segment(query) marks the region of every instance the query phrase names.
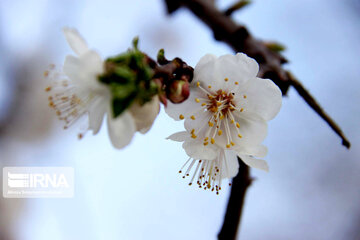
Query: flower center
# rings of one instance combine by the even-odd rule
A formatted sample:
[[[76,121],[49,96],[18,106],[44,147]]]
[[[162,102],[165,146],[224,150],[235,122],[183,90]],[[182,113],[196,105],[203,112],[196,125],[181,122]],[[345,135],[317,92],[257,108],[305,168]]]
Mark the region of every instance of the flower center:
[[[207,105],[207,109],[215,114],[219,113],[222,116],[227,116],[228,111],[233,111],[235,110],[235,106],[233,102],[232,103],[234,93],[227,93],[221,89],[217,91],[215,96],[213,95],[208,95],[209,101]]]
[[[240,124],[236,121],[235,117],[238,118],[238,114],[242,113],[244,109],[238,105],[240,104],[239,100],[235,101],[235,93],[219,89],[215,91],[209,91],[213,88],[209,84],[208,89],[203,88],[199,82],[197,82],[197,87],[207,96],[203,98],[195,98],[195,102],[201,104],[201,109],[198,109],[199,112],[203,112],[209,116],[204,124],[197,129],[194,128],[190,133],[192,138],[197,138],[198,136],[202,138],[204,146],[206,146],[210,143],[214,145],[217,140],[221,140],[222,144],[228,149],[235,145],[235,144],[242,136],[240,132]],[[196,116],[191,115],[189,119],[196,120]],[[185,117],[181,114],[178,118],[182,119]],[[246,99],[246,95],[243,95],[243,99]],[[208,128],[204,127],[208,124]]]

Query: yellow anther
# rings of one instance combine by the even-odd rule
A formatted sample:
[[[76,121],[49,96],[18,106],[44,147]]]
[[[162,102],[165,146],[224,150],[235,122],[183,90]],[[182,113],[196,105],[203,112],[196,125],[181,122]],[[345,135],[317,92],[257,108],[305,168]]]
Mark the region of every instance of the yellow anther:
[[[241,107],[240,112],[243,112],[244,109],[242,108]]]
[[[220,118],[220,120],[223,120],[224,119],[224,115],[221,115]]]
[[[216,106],[214,106],[209,109],[209,110],[215,113],[219,110],[218,109]]]
[[[198,137],[194,134],[192,134],[191,137],[195,139]]]
[[[218,130],[218,135],[221,136],[222,134],[222,130]]]
[[[228,80],[228,78],[227,78],[224,79],[226,83]]]
[[[203,142],[204,146],[208,145],[208,142],[204,142],[204,144]]]
[[[245,95],[243,95],[243,98],[246,99],[248,97]]]
[[[210,101],[211,100],[213,99],[213,96],[211,95],[207,95]]]
[[[235,145],[235,143],[231,141],[232,142],[230,142],[233,147]]]
[[[49,75],[49,71],[44,71],[44,77],[47,77]]]
[[[230,148],[230,144],[228,144],[227,143],[226,148]]]
[[[195,130],[196,129],[192,129],[191,132],[191,134],[194,134]]]
[[[231,106],[229,109],[232,110],[236,109],[235,108]]]
[[[200,82],[199,82],[196,83],[198,88],[200,86]]]
[[[214,144],[215,143],[215,139],[213,138],[211,138],[211,144]]]
[[[220,106],[222,103],[221,102],[217,102],[217,106]]]
[[[240,83],[236,82],[235,81],[235,85],[238,85]]]
[[[193,114],[190,118],[193,120],[195,120],[195,116]]]
[[[184,118],[184,117],[181,113],[179,116],[179,119],[183,120]]]
[[[198,104],[200,101],[200,99],[196,98],[195,99],[195,100]]]
[[[242,135],[240,134],[237,135],[239,136],[237,137],[242,138]]]
[[[207,136],[204,140],[205,142],[208,141],[209,138]]]
[[[211,85],[208,85],[209,90],[211,87]]]
[[[209,121],[208,123],[209,127],[213,127],[215,125],[213,123]]]
[[[206,104],[207,103],[202,103],[201,106],[205,106]]]
[[[240,128],[240,125],[237,121],[236,126],[238,128]]]
[[[233,118],[231,121],[231,125],[232,124],[235,122]]]
[[[46,93],[47,92],[51,91],[51,87],[50,86],[46,88],[45,89]]]

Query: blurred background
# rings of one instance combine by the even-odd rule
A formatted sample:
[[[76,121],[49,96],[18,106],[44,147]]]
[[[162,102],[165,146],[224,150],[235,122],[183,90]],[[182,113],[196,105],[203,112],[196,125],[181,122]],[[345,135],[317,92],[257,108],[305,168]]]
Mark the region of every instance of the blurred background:
[[[72,53],[61,32],[63,26],[76,27],[91,47],[96,49],[104,58],[123,52],[129,47],[134,36],[140,36],[140,49],[154,57],[160,48],[164,48],[168,58],[180,57],[193,66],[206,52],[220,55],[233,52],[224,44],[215,42],[210,31],[197,19],[184,9],[170,17],[166,16],[165,5],[161,0],[134,1],[94,0],[88,1],[2,0],[0,6],[0,167],[11,166],[69,166],[75,169],[75,197],[71,199],[10,199],[0,198],[0,240],[97,239],[215,239],[222,223],[230,188],[225,185],[219,195],[189,186],[177,172],[187,158],[179,143],[164,140],[167,136],[183,128],[181,123],[172,121],[162,110],[150,132],[145,135],[137,134],[130,145],[121,151],[113,149],[107,135],[106,125],[96,137],[89,134],[79,142],[76,129],[63,130],[53,111],[48,106],[44,88],[47,84],[42,74],[52,62],[60,67],[66,55]],[[251,173],[256,179],[247,193],[239,239],[360,239],[360,135],[360,80],[360,1],[352,0],[338,1],[334,0],[272,1],[258,0],[233,16],[236,20],[247,25],[253,34],[262,39],[279,41],[287,47],[285,55],[291,62],[286,66],[297,76],[341,127],[352,143],[352,148],[348,151],[341,144],[340,140],[291,88],[284,100],[280,115],[269,123],[269,134],[265,142],[269,149],[266,159],[271,167],[268,174],[253,169]],[[225,8],[231,4],[231,0],[217,0],[218,7]]]

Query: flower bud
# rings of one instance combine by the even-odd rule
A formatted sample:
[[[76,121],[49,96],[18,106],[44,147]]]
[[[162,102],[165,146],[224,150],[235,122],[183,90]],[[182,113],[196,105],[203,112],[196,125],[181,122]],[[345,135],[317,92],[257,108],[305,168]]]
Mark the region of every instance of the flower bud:
[[[167,107],[167,99],[166,94],[162,92],[161,94],[160,92],[159,96],[158,94],[160,102],[164,104],[165,107]]]
[[[167,97],[171,102],[176,103],[180,103],[184,101],[189,97],[190,91],[189,86],[189,82],[187,81],[179,80],[175,80],[166,89]]]

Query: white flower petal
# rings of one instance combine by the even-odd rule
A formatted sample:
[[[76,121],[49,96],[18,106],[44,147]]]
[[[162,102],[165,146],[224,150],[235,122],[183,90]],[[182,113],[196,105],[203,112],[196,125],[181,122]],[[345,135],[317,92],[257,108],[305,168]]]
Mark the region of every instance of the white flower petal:
[[[237,129],[242,137],[239,139],[235,124],[231,124],[231,132],[232,138],[237,145],[252,146],[256,146],[260,144],[264,140],[267,135],[267,122],[261,118],[255,115],[251,114],[244,115],[240,114],[234,114],[235,120],[241,127]]]
[[[108,121],[108,130],[110,138],[111,141],[114,147],[120,149],[124,147],[130,143],[136,130],[136,126],[134,121],[133,118],[129,112],[126,111],[116,118],[112,118],[110,113],[109,112],[107,117]]]
[[[151,127],[155,119],[159,113],[160,107],[159,100],[157,96],[155,96],[151,101],[146,103],[142,106],[141,106],[137,103],[132,104],[129,110],[133,117],[135,122],[137,131],[138,131],[143,134],[145,134]]]
[[[64,34],[68,43],[74,52],[79,56],[85,53],[89,50],[86,42],[79,33],[76,29],[68,28],[64,28],[63,31]]]
[[[200,69],[204,66],[206,66],[209,62],[214,61],[217,59],[217,56],[212,54],[207,54],[203,56],[196,65],[195,67],[196,71],[200,71]]]
[[[237,153],[239,155],[248,155],[256,157],[262,158],[266,156],[268,151],[267,147],[263,145],[253,146],[246,145],[243,145],[239,146],[235,146],[234,149]]]
[[[180,131],[182,132],[178,132],[173,134],[166,138],[167,139],[179,142],[184,142],[185,140],[189,140],[189,133],[186,131]]]
[[[203,82],[205,83],[207,78],[212,73],[214,68],[211,67],[214,66],[216,58],[218,57],[212,54],[206,54],[206,55],[202,57],[196,65],[194,71],[194,79],[191,84],[192,86],[196,86],[196,82],[198,81]],[[210,70],[210,74],[209,72]]]
[[[89,129],[92,129],[94,135],[98,133],[102,124],[104,116],[109,107],[109,99],[100,97],[96,98],[98,99],[95,99],[91,106],[89,110]]]
[[[218,58],[216,66],[219,79],[216,80],[222,83],[226,77],[229,80],[225,84],[226,87],[223,87],[223,89],[229,90],[233,89],[236,85],[241,86],[247,83],[250,79],[256,78],[259,68],[257,62],[253,59],[242,53],[237,53],[239,54],[233,55],[229,54],[221,56]],[[235,86],[235,81],[237,83]]]
[[[239,170],[239,164],[236,153],[232,151],[224,151],[224,159],[222,162],[222,169],[221,178],[232,178],[236,176]]]
[[[186,119],[184,123],[185,129],[189,132],[190,132],[194,129],[196,134],[200,136],[204,135],[204,132],[207,131],[208,127],[208,122],[211,116],[211,115],[208,111],[204,112],[202,111],[200,111],[192,115],[195,118],[186,118]],[[201,133],[199,133],[199,131],[201,128]]]
[[[104,91],[105,87],[99,81],[97,77],[103,72],[103,63],[100,57],[95,51],[89,51],[79,57],[79,58],[69,55],[66,57],[63,69],[64,73],[76,84],[81,86],[81,87],[90,89],[94,91]]]
[[[266,171],[267,173],[269,170],[269,168],[267,162],[263,160],[254,158],[254,157],[244,155],[240,155],[242,156],[239,156],[244,163],[251,167]]]
[[[213,89],[219,89],[219,88],[222,84],[223,83],[217,80],[220,80],[216,71],[216,63],[217,59],[216,55],[208,54],[201,58],[199,62],[196,66],[194,70],[194,77],[192,82],[192,86],[196,86],[197,82],[200,82],[202,86],[207,90],[209,85]]]
[[[245,91],[246,97],[247,95],[246,101],[243,101],[245,110],[244,113],[250,112],[256,114],[260,116],[265,120],[270,120],[274,118],[280,110],[282,103],[282,95],[280,90],[278,86],[272,81],[268,79],[254,78],[249,83]]]
[[[209,160],[213,160],[217,157],[218,153],[218,149],[215,146],[211,145],[204,146],[202,142],[200,141],[192,140],[188,140],[183,143],[183,145],[182,145],[186,152],[189,157],[196,159]]]
[[[256,77],[259,69],[257,62],[253,59],[248,57],[245,54],[239,53],[235,55],[228,54],[221,56],[217,58],[213,55],[205,55],[199,62],[196,66],[194,72],[194,77],[193,84],[196,84],[196,82],[200,82],[204,88],[211,86],[208,91],[214,92],[220,89],[228,91],[236,91],[240,87],[245,84],[251,79]]]

